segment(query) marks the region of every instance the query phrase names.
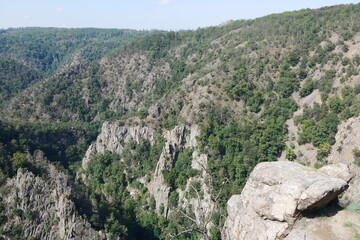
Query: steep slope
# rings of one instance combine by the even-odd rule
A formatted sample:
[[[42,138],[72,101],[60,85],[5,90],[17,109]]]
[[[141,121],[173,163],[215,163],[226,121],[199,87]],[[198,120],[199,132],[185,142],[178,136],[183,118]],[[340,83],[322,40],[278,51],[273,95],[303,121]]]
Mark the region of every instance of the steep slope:
[[[98,60],[108,53],[112,50],[118,48],[126,42],[141,36],[151,33],[147,31],[124,30],[112,29],[72,29],[50,28],[21,28],[17,29],[0,30],[0,55],[4,57],[11,58],[33,69],[44,73],[50,75],[69,65],[76,64],[83,62]]]
[[[358,53],[360,24],[360,4],[276,14],[250,21],[235,21],[222,26],[189,31],[158,33],[136,39],[97,61],[88,63],[74,61],[70,67],[34,84],[2,106],[2,119],[9,121],[49,122],[64,123],[70,127],[74,124],[102,124],[102,130],[96,141],[89,147],[82,164],[63,164],[66,169],[69,165],[77,172],[79,188],[84,190],[75,193],[77,199],[88,199],[89,203],[83,206],[76,204],[77,208],[94,229],[132,239],[219,239],[221,229],[226,217],[226,203],[232,195],[240,193],[254,167],[260,162],[286,159],[320,167],[327,164],[333,143],[337,148],[341,143],[336,136],[339,124],[358,117],[360,107],[358,76],[360,62]],[[14,169],[27,166],[17,163],[14,153],[4,159]],[[15,146],[10,139],[4,146],[5,151],[13,151],[8,147]],[[63,154],[66,163],[80,159]],[[21,143],[22,148],[26,150],[26,144]],[[350,183],[350,190],[356,184]],[[351,150],[344,148],[346,154]]]
[[[2,186],[1,197],[1,222],[2,226],[1,233],[1,237],[5,239],[83,239],[105,239],[105,235],[92,229],[89,223],[80,216],[77,212],[74,204],[69,198],[71,194],[71,189],[69,184],[67,175],[59,171],[52,165],[43,158],[42,153],[39,152],[35,157],[28,156],[28,160],[41,172],[40,176],[35,176],[34,173],[20,169],[14,177],[8,180],[6,184]]]
[[[334,81],[332,72],[323,78],[326,69],[343,68],[346,73],[339,74],[339,79],[352,77],[356,68],[356,55],[353,62],[348,62],[346,53],[353,44],[349,39],[356,31],[356,21],[351,25],[346,19],[349,15],[356,20],[356,6],[350,7],[338,7],[314,11],[306,10],[291,14],[275,15],[250,21],[240,21],[231,23],[222,27],[207,28],[192,32],[173,32],[150,36],[128,44],[119,52],[101,60],[99,65],[90,67],[76,66],[67,73],[58,75],[40,86],[35,86],[24,94],[23,98],[12,104],[10,116],[21,103],[34,102],[41,113],[34,112],[34,107],[21,107],[37,117],[46,113],[57,111],[56,118],[64,116],[79,119],[83,118],[77,108],[86,112],[93,111],[90,120],[97,118],[99,113],[103,113],[103,118],[118,118],[127,113],[129,117],[139,111],[145,116],[149,107],[153,108],[160,103],[169,103],[173,109],[177,102],[199,103],[188,110],[198,111],[200,102],[208,102],[207,98],[217,102],[223,102],[227,99],[233,100],[228,103],[235,108],[245,102],[250,111],[257,112],[271,105],[277,97],[289,97],[294,90],[298,90],[303,79],[316,83],[312,88],[319,88],[323,94],[328,95],[331,88],[329,78]],[[63,93],[59,95],[59,100],[46,97],[59,94],[60,88]],[[69,104],[63,102],[62,98],[72,98]],[[180,109],[172,111],[178,116]],[[163,113],[164,117],[175,114]],[[344,16],[340,16],[340,11],[344,11]],[[346,65],[342,66],[342,59],[344,59]],[[68,83],[59,85],[63,80]],[[174,89],[183,89],[179,93]],[[38,99],[44,99],[44,104]]]
[[[3,104],[3,102],[18,94],[23,90],[27,88],[32,84],[38,81],[43,77],[41,73],[10,59],[4,59],[0,58],[0,104]]]

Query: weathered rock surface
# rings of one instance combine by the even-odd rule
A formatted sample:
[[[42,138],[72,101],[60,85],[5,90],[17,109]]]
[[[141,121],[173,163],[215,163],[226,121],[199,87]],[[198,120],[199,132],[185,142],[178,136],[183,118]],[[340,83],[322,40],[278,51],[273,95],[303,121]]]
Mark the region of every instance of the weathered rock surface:
[[[95,231],[88,222],[77,213],[74,202],[70,201],[71,190],[67,183],[68,179],[67,175],[57,170],[54,166],[47,162],[43,162],[43,166],[46,166],[46,173],[43,177],[35,176],[33,173],[26,170],[19,169],[17,173],[13,178],[8,180],[4,189],[1,193],[1,197],[5,206],[5,215],[8,220],[4,227],[5,231],[3,237],[10,240],[6,231],[12,232],[14,228],[18,229],[22,234],[25,239],[106,239],[105,234]]]
[[[335,206],[327,206],[318,213],[316,212],[304,217],[296,222],[288,236],[284,240],[304,240],[302,239],[311,240],[352,240],[356,239],[355,235],[360,231],[360,214],[356,212],[345,209],[340,208]]]
[[[89,147],[82,162],[82,166],[85,170],[89,162],[95,154],[100,153],[104,153],[105,151],[109,151],[120,154],[123,151],[125,144],[132,140],[138,143],[142,140],[148,140],[152,144],[154,143],[156,136],[156,131],[148,127],[134,126],[120,126],[120,123],[117,122],[113,123],[104,122],[102,126],[101,132],[97,138],[96,142]]]
[[[327,174],[333,177],[342,179],[347,182],[348,182],[352,179],[353,175],[353,174],[350,173],[350,170],[346,164],[340,163],[336,163],[338,164],[333,164],[325,166],[320,169],[319,168],[319,172],[322,172]]]
[[[165,182],[164,177],[162,171],[165,169],[171,169],[174,161],[177,148],[183,148],[186,141],[186,137],[185,133],[186,129],[185,126],[176,126],[173,130],[166,132],[164,137],[166,141],[164,148],[161,154],[158,162],[152,179],[147,185],[149,192],[154,196],[156,203],[156,209],[159,211],[161,205],[164,206],[164,211],[166,214],[168,207],[168,197],[170,192],[170,188]]]
[[[349,188],[342,197],[340,201],[341,205],[346,205],[353,201],[360,202],[360,166],[354,163],[354,158],[353,149],[360,149],[360,116],[356,117],[350,118],[341,123],[338,127],[338,131],[335,136],[336,142],[333,146],[330,154],[327,160],[332,163],[339,163],[339,162],[348,164],[352,173],[353,173],[354,177],[350,183]]]
[[[286,238],[284,239],[287,240],[313,240],[313,238],[306,233],[302,231],[298,230],[293,230],[295,231],[290,232]]]
[[[197,147],[197,142],[196,137],[200,135],[200,130],[197,125],[187,126],[183,125],[179,125],[170,130],[163,133],[162,136],[165,140],[164,147],[158,161],[154,173],[149,173],[151,176],[151,181],[144,183],[150,193],[154,198],[156,202],[156,208],[158,213],[162,205],[165,215],[168,213],[168,199],[170,191],[170,187],[165,182],[163,174],[164,169],[170,170],[173,166],[178,152],[186,148]],[[147,140],[154,145],[156,137],[161,135],[156,130],[150,127],[132,126],[119,126],[118,122],[112,123],[104,122],[101,132],[96,141],[88,149],[82,162],[82,168],[86,169],[88,164],[95,154],[102,153],[108,151],[121,154],[126,144],[130,141],[134,141],[138,143],[143,140]],[[198,177],[189,179],[185,191],[180,191],[180,200],[184,200],[184,204],[192,204],[194,207],[194,212],[198,220],[207,217],[214,208],[214,205],[211,199],[207,185],[204,180],[207,176],[207,172],[203,169],[207,166],[207,156],[204,154],[199,154],[196,150],[193,152],[192,167],[202,172]],[[192,199],[188,200],[184,198],[185,192],[189,188],[192,181],[199,181],[204,192],[204,197],[201,199]],[[84,173],[81,178],[86,179]]]
[[[337,177],[331,176],[333,172],[328,169],[337,169],[339,176],[348,176],[348,170],[345,166],[327,167],[319,171],[316,171],[294,162],[284,161],[277,162],[267,162],[258,164],[254,169],[249,178],[241,194],[232,196],[228,202],[228,217],[222,232],[222,239],[234,239],[248,240],[256,239],[261,240],[282,239],[288,234],[291,227],[298,218],[302,212],[309,212],[325,206],[347,188],[348,184],[342,177]]]

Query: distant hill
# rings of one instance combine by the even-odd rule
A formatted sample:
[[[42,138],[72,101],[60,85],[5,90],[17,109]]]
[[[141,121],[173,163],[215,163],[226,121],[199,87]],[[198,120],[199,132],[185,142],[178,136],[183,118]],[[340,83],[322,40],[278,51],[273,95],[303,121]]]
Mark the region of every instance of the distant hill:
[[[74,208],[76,219],[82,219],[91,225],[90,234],[100,230],[99,238],[105,235],[127,239],[220,239],[220,232],[226,218],[226,203],[232,195],[240,193],[254,167],[260,162],[283,160],[296,161],[314,168],[318,168],[331,162],[347,162],[357,179],[360,143],[356,142],[360,109],[360,3],[274,14],[256,19],[233,21],[224,25],[189,31],[167,32],[156,31],[144,32],[125,30],[34,28],[4,30],[0,34],[1,99],[0,110],[0,182],[13,178],[41,176],[48,184],[56,182],[46,168],[39,167],[37,159],[55,166],[69,177],[66,198]],[[24,234],[26,223],[34,227],[38,215],[25,215],[24,204],[11,205],[16,208],[0,212],[0,233],[9,238]],[[355,184],[345,193],[348,202],[358,202]],[[16,193],[16,188],[0,194],[2,198],[8,199]],[[55,227],[51,231],[57,236],[71,236],[68,231],[57,232]],[[52,222],[52,226],[62,226],[62,219]],[[35,174],[28,174],[19,168],[27,169]],[[19,230],[12,234],[11,229]]]
[[[0,31],[0,56],[11,58],[47,75],[51,75],[60,69],[72,63],[83,63],[85,62],[99,60],[114,49],[121,47],[125,43],[138,37],[153,33],[150,31],[142,31],[114,29],[97,29],[93,28],[85,29],[40,28],[30,28],[9,29]]]

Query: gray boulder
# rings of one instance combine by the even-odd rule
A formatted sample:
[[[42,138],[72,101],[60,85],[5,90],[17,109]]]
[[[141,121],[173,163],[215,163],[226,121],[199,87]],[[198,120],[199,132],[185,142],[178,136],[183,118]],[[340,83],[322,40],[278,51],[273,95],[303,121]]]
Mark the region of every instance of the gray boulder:
[[[326,205],[335,198],[347,188],[348,174],[348,167],[340,166],[317,171],[294,162],[284,161],[277,162],[266,162],[258,164],[254,169],[249,178],[241,194],[232,196],[228,202],[228,217],[225,223],[222,233],[222,239],[237,240],[235,239],[248,240],[256,239],[263,240],[282,239],[286,237],[291,229],[291,227],[303,212],[311,212]]]

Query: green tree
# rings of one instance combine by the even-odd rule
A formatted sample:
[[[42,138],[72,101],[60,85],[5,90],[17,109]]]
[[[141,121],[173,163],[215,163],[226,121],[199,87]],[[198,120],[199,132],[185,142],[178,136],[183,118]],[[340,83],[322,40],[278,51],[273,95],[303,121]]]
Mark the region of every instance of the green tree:
[[[304,84],[302,88],[300,89],[299,93],[301,97],[305,97],[311,94],[313,91],[315,87],[315,85],[311,79],[307,79]]]
[[[343,100],[342,100],[337,96],[330,98],[329,101],[329,106],[332,111],[338,114],[339,113],[344,109],[344,104]]]
[[[12,167],[12,169],[14,173],[20,168],[24,168],[28,166],[28,162],[27,159],[26,154],[18,152],[17,152],[15,153],[14,153],[10,160]]]

